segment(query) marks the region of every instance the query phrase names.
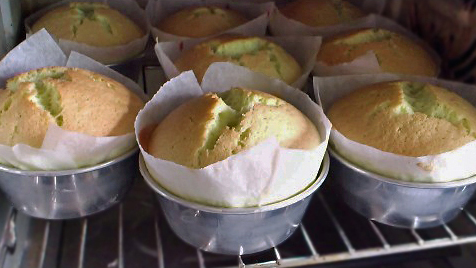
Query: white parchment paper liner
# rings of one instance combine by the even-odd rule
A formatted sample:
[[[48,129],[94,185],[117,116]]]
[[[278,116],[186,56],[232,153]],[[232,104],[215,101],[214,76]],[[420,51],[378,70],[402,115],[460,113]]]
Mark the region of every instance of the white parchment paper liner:
[[[140,8],[136,1],[132,0],[65,0],[44,8],[25,19],[25,26],[27,33],[27,38],[31,32],[31,28],[37,20],[49,11],[60,6],[65,5],[70,2],[95,2],[104,3],[117,10],[137,24],[144,33],[144,36],[129,43],[124,45],[108,47],[100,47],[92,46],[64,39],[57,39],[58,44],[65,54],[68,55],[72,51],[78,52],[105,64],[113,64],[120,63],[132,57],[136,56],[145,49],[149,36],[150,26],[147,20],[146,15],[144,10]]]
[[[66,131],[51,123],[40,150],[24,144],[18,144],[12,147],[0,144],[0,162],[22,169],[37,170],[58,170],[75,169],[80,167],[89,166],[111,159],[123,153],[135,145],[134,132],[121,136],[101,137],[95,137],[75,132]],[[144,96],[139,86],[129,79],[99,63],[74,51],[67,58],[53,38],[44,29],[32,35],[8,53],[0,63],[0,87],[4,88],[7,80],[17,74],[25,72],[30,70],[48,66],[64,66],[84,68],[108,76],[123,84],[129,89],[140,96]]]
[[[139,114],[135,122],[136,136],[145,127],[157,123],[179,105],[189,99],[200,96],[206,92],[221,92],[237,86],[264,91],[279,96],[295,106],[308,116],[317,127],[322,141],[320,145],[312,150],[305,150],[289,149],[280,147],[275,138],[269,139],[252,148],[201,169],[192,169],[167,161],[155,158],[149,154],[139,145],[150,173],[164,187],[173,193],[187,199],[206,204],[224,207],[241,207],[258,206],[286,199],[303,190],[314,181],[317,174],[326,149],[331,127],[330,123],[319,106],[315,103],[304,93],[276,79],[272,79],[242,67],[238,68],[230,63],[215,63],[208,70],[200,86],[192,72],[188,71],[164,84],[158,92]]]
[[[149,0],[146,10],[147,17],[151,26],[151,32],[154,38],[159,40],[160,42],[167,41],[178,41],[190,39],[189,37],[175,35],[159,30],[157,27],[160,22],[168,16],[180,10],[188,7],[213,5],[231,9],[240,12],[249,19],[249,21],[239,26],[230,29],[221,33],[217,33],[216,35],[224,33],[233,33],[246,35],[265,36],[270,14],[274,9],[275,7],[273,2],[261,3],[261,4],[241,2],[230,3],[230,1],[222,0],[175,0],[171,1],[167,0]]]
[[[408,157],[386,152],[349,140],[336,130],[332,128],[331,135],[331,143],[340,154],[351,161],[364,168],[390,177],[407,181],[422,182],[443,182],[466,178],[476,174],[476,141],[471,142],[455,150],[440,154],[417,157]],[[392,74],[371,74],[328,77],[314,77],[314,89],[324,110],[328,109],[334,101],[351,92],[361,87],[379,82],[401,80],[431,83],[455,92],[476,106],[476,86],[469,85],[440,79],[424,77]]]
[[[315,59],[321,45],[322,41],[321,37],[315,36],[283,36],[281,37],[263,37],[281,46],[287,52],[298,62],[302,69],[303,73],[292,85],[293,87],[302,88],[305,84],[310,73],[314,67],[315,63]],[[170,79],[180,74],[173,62],[180,56],[183,51],[186,51],[195,45],[202,42],[208,38],[202,38],[200,39],[191,39],[183,41],[171,42],[160,42],[155,45],[155,52],[164,71],[167,78]]]

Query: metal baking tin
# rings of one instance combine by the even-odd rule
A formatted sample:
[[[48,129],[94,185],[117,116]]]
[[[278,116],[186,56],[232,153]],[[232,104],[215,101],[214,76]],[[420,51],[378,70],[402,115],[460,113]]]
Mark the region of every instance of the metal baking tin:
[[[138,175],[137,162],[138,148],[137,147],[116,158],[104,163],[89,167],[74,170],[56,171],[27,171],[0,165],[0,186],[14,207],[24,213],[38,218],[49,219],[69,219],[87,216],[107,209],[120,201],[132,185],[134,178]]]
[[[348,206],[369,219],[392,226],[406,228],[428,228],[444,224],[456,217],[469,200],[476,189],[476,176],[461,180],[441,183],[421,183],[402,181],[382,176],[360,168],[351,163],[336,153],[333,149],[329,148],[332,164],[331,174],[338,182],[343,199]]]
[[[329,168],[329,157],[327,152],[322,162],[320,173],[312,184],[302,192],[286,200],[260,207],[242,208],[221,208],[204,205],[185,200],[172,194],[159,185],[149,173],[141,154],[139,158],[139,168],[146,182],[156,193],[156,197],[160,203],[167,221],[171,228],[182,240],[191,245],[202,250],[217,253],[235,255],[249,254],[265,250],[278,245],[289,237],[296,230],[300,223],[314,191],[318,189],[327,176]]]

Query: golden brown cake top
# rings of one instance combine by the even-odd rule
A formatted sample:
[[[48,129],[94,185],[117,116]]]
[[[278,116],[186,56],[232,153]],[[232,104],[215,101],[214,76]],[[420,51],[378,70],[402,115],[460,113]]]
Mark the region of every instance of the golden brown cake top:
[[[247,22],[249,20],[243,15],[236,11],[215,6],[202,6],[198,7],[191,7],[183,9],[167,17],[158,24],[158,28],[163,31],[172,34],[180,36],[197,38],[200,37],[205,37],[220,33],[232,28],[236,27]]]
[[[288,4],[279,10],[280,12],[287,17],[295,20],[312,27],[327,26],[343,23],[346,23],[362,17],[365,15],[361,10],[347,1],[337,0],[297,0]]]
[[[27,144],[34,147],[40,147],[50,123],[55,124],[68,131],[78,132],[94,136],[117,136],[133,132],[133,126],[136,115],[143,106],[143,101],[120,83],[110,78],[84,69],[63,67],[48,67],[34,70],[16,76],[8,80],[6,90],[0,90],[0,123],[1,127],[0,136],[0,144],[11,146],[20,143]]]
[[[254,71],[267,75],[271,77],[280,79],[289,84],[291,84],[299,78],[302,73],[302,69],[295,59],[280,46],[270,41],[260,37],[252,37],[232,35],[223,35],[198,44],[181,54],[179,58],[174,63],[177,67],[179,71],[193,70],[200,82],[206,71],[211,64],[215,62],[229,62],[246,67]]]
[[[435,62],[428,52],[418,44],[403,35],[382,29],[362,29],[334,36],[324,40],[317,57],[317,61],[321,61],[331,66],[344,63],[349,62],[365,54],[370,51],[374,52],[381,68],[385,72],[430,76],[437,76],[438,68]]]
[[[351,140],[374,147],[380,150],[406,156],[421,156],[438,154],[458,148],[476,139],[476,108],[456,94],[447,90],[433,85],[421,83],[404,81],[373,84],[354,91],[335,102],[329,110],[327,114],[335,129]]]
[[[319,134],[313,123],[295,107],[281,99],[267,93],[239,88],[234,88],[221,94],[209,93],[197,98],[189,100],[174,110],[161,121],[152,134],[148,147],[149,153],[155,157],[171,161],[192,168],[201,168],[248,149],[269,138],[274,136],[283,147],[299,149],[314,149],[320,142]]]
[[[59,38],[98,47],[108,47],[128,44],[130,42],[142,37],[145,33],[132,21],[127,17],[116,10],[111,8],[105,4],[99,3],[80,3],[75,2],[64,6],[59,7],[50,11],[36,21],[32,27],[32,31],[35,32],[45,27],[48,32]]]

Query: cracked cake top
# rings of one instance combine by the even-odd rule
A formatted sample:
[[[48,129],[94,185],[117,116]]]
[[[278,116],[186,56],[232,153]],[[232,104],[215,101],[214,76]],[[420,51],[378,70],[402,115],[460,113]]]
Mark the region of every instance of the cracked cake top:
[[[5,90],[0,90],[0,144],[11,146],[21,143],[40,148],[49,125],[55,124],[68,131],[78,132],[94,136],[118,136],[133,132],[133,126],[136,115],[143,106],[143,101],[122,84],[108,77],[84,69],[63,67],[47,67],[20,74],[8,80]]]
[[[335,129],[349,139],[390,153],[414,157],[439,154],[456,149],[476,139],[476,108],[470,103],[458,95],[446,89],[429,84],[405,81],[396,81],[373,84],[354,91],[335,102],[328,110],[327,114]]]
[[[189,100],[178,107],[165,117],[154,130],[148,144],[148,152],[153,156],[192,168],[202,168],[211,164],[225,159],[244,150],[248,149],[271,137],[275,137],[281,146],[296,149],[313,149],[320,144],[319,133],[313,123],[300,111],[292,105],[277,97],[263,92],[240,88],[233,88],[221,93],[208,93],[200,97]]]
[[[180,55],[180,56],[174,63],[179,71],[193,70],[199,82],[201,81],[206,71],[211,64],[215,62],[229,62],[249,68],[253,71],[267,75],[271,77],[280,79],[289,84],[291,84],[299,78],[302,73],[302,69],[298,62],[280,46],[266,39],[259,37],[252,37],[236,35],[221,35],[221,36],[210,39],[200,43],[194,46]]]
[[[63,39],[98,47],[107,47],[124,45],[134,40],[142,37],[145,33],[132,21],[127,17],[116,10],[103,3],[85,3],[74,2],[74,3],[51,10],[34,23],[31,31],[36,32],[45,27],[48,32],[52,34],[57,38]]]

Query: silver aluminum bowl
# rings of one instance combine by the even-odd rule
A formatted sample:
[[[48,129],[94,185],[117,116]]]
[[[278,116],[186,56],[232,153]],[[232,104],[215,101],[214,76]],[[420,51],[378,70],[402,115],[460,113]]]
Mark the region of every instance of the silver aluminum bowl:
[[[383,176],[364,170],[348,161],[329,148],[332,161],[332,174],[338,182],[344,202],[354,210],[368,218],[388,225],[405,228],[429,228],[444,224],[456,217],[469,200],[476,189],[476,176],[461,180],[442,183],[418,183],[401,181]]]
[[[0,165],[0,186],[14,207],[20,211],[34,217],[46,219],[69,219],[87,216],[104,210],[119,202],[132,185],[134,179],[138,174],[137,162],[138,148],[136,147],[126,153],[110,161],[93,166],[74,170],[56,171],[26,171]]]
[[[286,200],[257,208],[220,208],[194,203],[183,199],[172,194],[159,185],[151,176],[148,171],[142,156],[139,157],[139,168],[147,184],[154,190],[163,210],[166,220],[174,232],[185,242],[197,248],[210,252],[235,255],[249,254],[265,250],[278,245],[289,237],[296,229],[300,223],[314,191],[318,189],[327,176],[329,168],[329,156],[326,154],[323,160],[319,174],[315,181],[304,191]]]

